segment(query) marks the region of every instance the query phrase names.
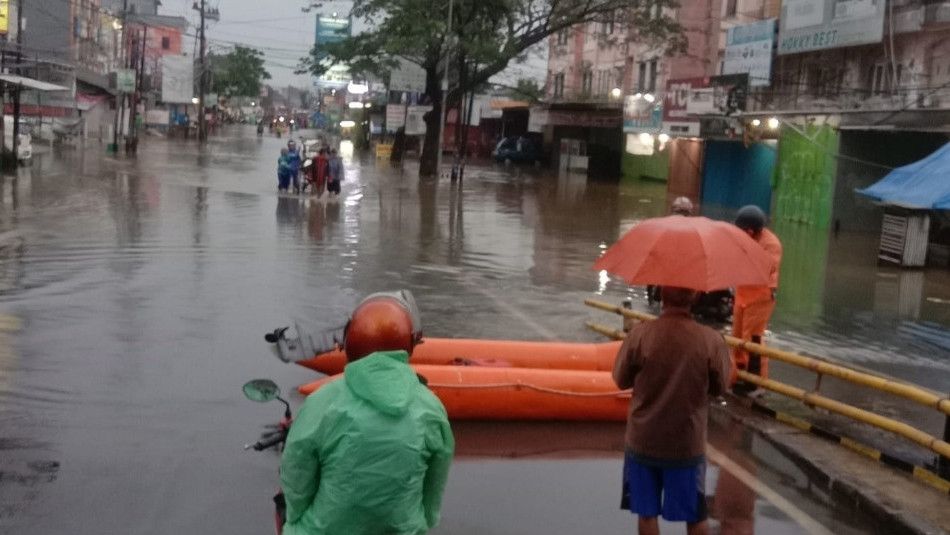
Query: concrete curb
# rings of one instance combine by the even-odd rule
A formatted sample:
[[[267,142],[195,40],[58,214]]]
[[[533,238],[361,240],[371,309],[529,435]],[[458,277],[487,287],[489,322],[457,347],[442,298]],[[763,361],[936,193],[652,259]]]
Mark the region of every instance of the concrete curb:
[[[752,430],[803,470],[818,484],[844,502],[852,505],[854,509],[874,519],[879,525],[882,533],[922,535],[936,535],[947,534],[946,530],[907,510],[890,494],[894,489],[877,487],[852,473],[844,471],[836,464],[827,459],[815,459],[814,450],[820,447],[838,449],[840,453],[858,454],[849,448],[837,448],[838,442],[830,442],[799,428],[789,425],[785,430],[778,432],[762,424],[763,420],[776,421],[754,411],[749,400],[730,396],[727,406],[712,405],[713,412],[718,412],[733,420],[741,423]],[[879,470],[895,470],[890,467],[876,462],[873,467]],[[905,471],[899,475],[918,486],[919,480],[910,479]],[[950,503],[943,509],[950,510]]]

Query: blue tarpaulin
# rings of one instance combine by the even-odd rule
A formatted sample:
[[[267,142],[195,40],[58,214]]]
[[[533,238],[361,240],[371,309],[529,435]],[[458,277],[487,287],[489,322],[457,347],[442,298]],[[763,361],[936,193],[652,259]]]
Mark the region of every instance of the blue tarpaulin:
[[[917,162],[895,169],[874,184],[857,192],[885,203],[916,208],[950,210],[950,144],[949,142],[929,156]]]

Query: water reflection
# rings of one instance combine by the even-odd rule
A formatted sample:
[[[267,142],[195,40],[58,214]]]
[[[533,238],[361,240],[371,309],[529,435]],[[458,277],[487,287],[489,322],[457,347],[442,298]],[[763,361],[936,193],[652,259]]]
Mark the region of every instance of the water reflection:
[[[101,155],[99,146],[43,158],[20,178],[0,177],[0,232],[18,231],[29,247],[0,251],[0,312],[16,314],[30,327],[15,334],[16,359],[0,353],[0,412],[16,410],[17,432],[62,457],[69,473],[31,504],[29,521],[19,515],[11,532],[103,531],[100,511],[121,508],[124,514],[110,516],[110,531],[127,531],[136,518],[155,518],[158,531],[268,531],[276,458],[248,455],[239,448],[275,413],[267,407],[248,408],[237,389],[248,377],[271,376],[287,389],[309,378],[304,371],[275,361],[261,340],[261,333],[294,317],[335,326],[364,294],[404,286],[416,292],[429,336],[588,340],[581,300],[596,292],[615,302],[635,291],[590,269],[598,253],[639,220],[666,213],[664,183],[603,183],[576,176],[549,177],[542,171],[470,166],[464,182],[416,180],[412,165],[404,172],[346,157],[347,177],[339,200],[275,194],[273,161],[287,139],[257,138],[252,126],[222,132],[202,151],[192,141],[148,139],[135,159]],[[459,457],[453,469],[441,533],[539,533],[633,532],[635,519],[617,508],[623,426],[570,424],[474,423],[456,425]],[[775,322],[776,338],[797,343],[797,335],[819,353],[841,352],[858,361],[907,363],[904,373],[948,377],[935,361],[946,356],[950,292],[947,278],[927,270],[921,279],[879,269],[858,240],[843,237],[829,244],[826,262],[805,247],[821,239],[791,231],[786,306]],[[741,466],[778,488],[795,479],[774,452],[741,441],[723,450]],[[757,498],[755,529],[761,533],[795,532],[795,525]],[[86,476],[135,473],[141,478]],[[719,489],[716,499],[736,493]],[[708,489],[716,489],[713,469]]]

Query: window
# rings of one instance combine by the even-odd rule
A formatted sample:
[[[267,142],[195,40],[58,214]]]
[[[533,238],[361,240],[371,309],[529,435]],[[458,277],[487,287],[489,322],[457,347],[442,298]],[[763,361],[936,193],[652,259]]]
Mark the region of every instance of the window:
[[[649,8],[649,19],[652,20],[660,19],[662,14],[662,6],[658,0],[654,0],[652,4]]]
[[[565,45],[568,43],[569,33],[569,29],[565,28],[560,30],[557,34],[557,45]]]
[[[725,0],[724,4],[725,8],[724,17],[735,17],[737,14],[737,0]]]
[[[640,62],[638,66],[639,75],[637,89],[638,87],[638,92],[643,93],[647,92],[651,93],[655,92],[658,72],[658,60],[654,59],[648,62]]]
[[[593,78],[593,72],[589,70],[584,73],[582,81],[582,92],[587,95],[592,94]]]
[[[563,97],[564,93],[564,85],[565,77],[564,73],[558,73],[554,79],[554,97]]]
[[[615,27],[615,13],[612,11],[603,15],[600,25],[600,33],[606,35],[610,35],[614,33]]]
[[[868,83],[869,94],[872,96],[882,95],[890,92],[892,88],[893,69],[891,63],[872,65],[869,70]]]
[[[658,60],[655,59],[649,62],[649,86],[648,90],[651,92],[655,92],[656,88],[657,73],[658,65]]]
[[[161,49],[166,50],[170,49],[170,38],[167,36],[163,36],[161,39]]]

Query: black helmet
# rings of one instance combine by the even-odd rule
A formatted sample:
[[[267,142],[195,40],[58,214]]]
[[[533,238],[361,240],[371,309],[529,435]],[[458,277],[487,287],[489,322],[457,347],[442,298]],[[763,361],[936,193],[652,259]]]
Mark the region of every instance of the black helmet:
[[[765,227],[766,221],[766,216],[762,209],[755,205],[746,205],[738,210],[735,220],[735,225],[740,228],[747,231],[759,232]]]

